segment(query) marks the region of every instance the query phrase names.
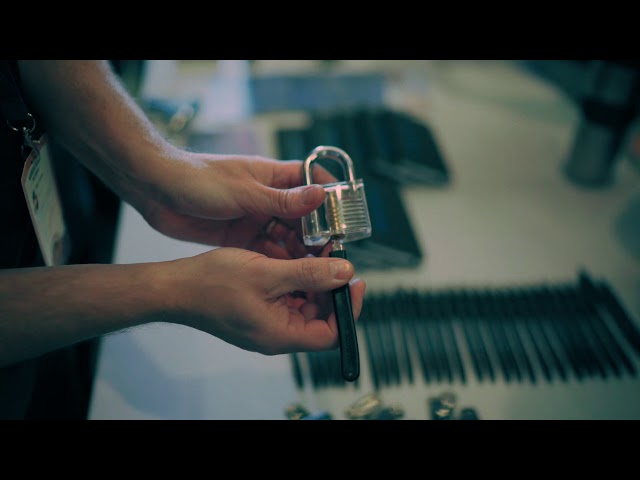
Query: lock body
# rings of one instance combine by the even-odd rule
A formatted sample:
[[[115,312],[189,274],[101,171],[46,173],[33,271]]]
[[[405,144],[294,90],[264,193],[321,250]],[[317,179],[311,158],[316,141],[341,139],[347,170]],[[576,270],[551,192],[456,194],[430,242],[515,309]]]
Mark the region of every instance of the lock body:
[[[358,179],[351,182],[339,182],[323,185],[325,192],[325,200],[322,206],[304,217],[302,226],[304,243],[308,246],[324,245],[331,239],[341,238],[344,243],[363,239],[371,236],[371,228],[363,181]]]
[[[325,191],[325,201],[318,209],[303,217],[302,221],[303,239],[306,246],[320,246],[325,244],[330,240],[340,239],[344,243],[363,239],[371,236],[372,229],[366,199],[364,184],[362,180],[354,178],[353,165],[349,156],[341,148],[321,146],[314,149],[304,163],[304,174],[307,184],[313,183],[311,175],[311,162],[323,158],[329,158],[341,163],[347,180],[322,185]]]

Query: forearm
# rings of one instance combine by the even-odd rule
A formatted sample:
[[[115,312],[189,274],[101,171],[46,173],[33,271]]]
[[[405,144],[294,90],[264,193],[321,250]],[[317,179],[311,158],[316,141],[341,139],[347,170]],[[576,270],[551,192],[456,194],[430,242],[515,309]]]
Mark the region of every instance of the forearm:
[[[153,176],[162,166],[161,157],[168,151],[176,151],[174,147],[166,140],[128,93],[107,61],[91,60],[32,60],[19,62],[20,73],[28,100],[43,121],[46,129],[76,157],[118,193],[126,197],[132,194],[128,189],[130,185],[151,182]]]
[[[160,263],[129,265],[80,265],[0,271],[0,367],[15,362],[29,358],[91,338],[150,322],[164,320],[164,314],[170,307],[167,292],[167,277],[163,275]]]

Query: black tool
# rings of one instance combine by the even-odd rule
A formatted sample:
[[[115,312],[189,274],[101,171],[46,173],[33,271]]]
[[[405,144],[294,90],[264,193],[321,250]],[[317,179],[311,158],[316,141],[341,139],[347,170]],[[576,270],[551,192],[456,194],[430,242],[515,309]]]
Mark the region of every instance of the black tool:
[[[371,331],[374,341],[374,354],[376,358],[377,369],[381,384],[387,386],[391,384],[391,375],[389,353],[386,348],[384,340],[384,331],[382,325],[383,319],[381,313],[381,304],[383,300],[381,295],[377,295],[375,303],[375,308],[372,308],[370,322]]]
[[[339,334],[340,351],[342,355],[342,373],[345,380],[350,381],[354,381],[358,378],[360,373],[358,344],[357,339],[355,322],[353,314],[349,285],[347,284],[332,291],[332,296]],[[347,259],[346,252],[338,248],[330,253],[330,257],[336,257]]]
[[[420,303],[425,313],[427,324],[430,328],[431,334],[433,338],[433,342],[437,349],[436,354],[439,363],[441,367],[441,371],[444,379],[451,383],[453,382],[453,373],[449,359],[448,354],[443,335],[440,328],[441,320],[438,315],[437,305],[439,304],[437,293],[433,292],[430,296],[430,300],[424,297],[422,302]]]
[[[415,309],[417,291],[410,291],[403,294],[404,300],[405,312],[408,324],[408,330],[413,341],[411,344],[414,345],[417,351],[423,377],[426,383],[430,383],[431,379],[430,370],[430,365],[428,357],[429,349],[424,346],[421,337],[421,330],[418,324],[420,320]]]
[[[571,311],[568,311],[559,294],[559,285],[554,288],[546,288],[546,295],[547,300],[556,312],[557,316],[562,319],[560,323],[565,328],[570,347],[573,351],[575,357],[581,365],[588,376],[591,377],[599,376],[606,379],[606,373],[598,357],[594,354],[589,340],[585,335],[581,328],[579,321]]]
[[[364,321],[363,326],[365,341],[369,363],[372,382],[375,390],[379,390],[380,384],[377,360],[375,353],[374,341],[373,337],[371,324],[372,318],[370,311],[371,303],[375,300],[375,295],[369,295],[364,302],[361,317]]]
[[[603,307],[598,289],[586,272],[581,272],[579,278],[579,287],[576,296],[578,296],[581,306],[589,313],[592,318],[598,333],[608,345],[611,350],[613,355],[619,360],[631,376],[637,376],[637,370],[619,343],[614,336],[610,328],[604,318],[604,313],[600,311]],[[629,339],[633,340],[633,333]]]
[[[636,327],[634,323],[610,286],[606,281],[601,281],[598,287],[598,294],[597,301],[605,306],[613,318],[616,324],[639,355],[640,353],[640,330]]]
[[[466,374],[460,352],[460,347],[457,341],[454,329],[454,323],[457,319],[454,317],[447,316],[447,312],[439,295],[435,294],[437,299],[434,303],[435,316],[443,331],[443,338],[445,342],[445,349],[451,353],[452,372],[457,373],[457,375],[463,383],[466,383]]]
[[[530,382],[535,384],[537,381],[537,377],[529,357],[526,351],[522,337],[518,327],[521,317],[518,312],[516,299],[519,293],[518,289],[506,289],[503,294],[504,302],[502,306],[503,321],[508,335],[509,335],[513,347],[514,355],[523,372],[523,378],[525,374],[529,377]]]
[[[393,382],[398,386],[401,382],[401,375],[399,362],[400,358],[399,352],[397,348],[393,325],[394,321],[393,314],[391,310],[391,299],[389,294],[383,294],[382,299],[380,312],[381,320],[380,326],[381,325],[383,334],[382,338],[384,342],[384,348],[387,353],[386,357],[388,361],[389,372]]]
[[[512,379],[516,374],[514,370],[516,367],[502,327],[502,319],[497,315],[495,302],[490,291],[479,293],[478,301],[475,306],[480,311],[476,313],[482,321],[482,324],[487,326],[490,338],[493,343],[493,349],[495,353],[505,381],[506,383],[510,383]]]
[[[414,383],[414,377],[411,356],[411,352],[407,335],[407,330],[405,327],[409,320],[406,315],[404,307],[404,292],[400,290],[393,295],[391,299],[391,307],[396,320],[395,325],[397,328],[401,341],[400,349],[403,354],[403,369],[408,379],[409,383]]]
[[[575,287],[571,286],[560,289],[558,293],[560,301],[564,302],[565,307],[576,320],[576,322],[584,331],[585,337],[589,339],[592,355],[597,358],[602,362],[602,367],[601,374],[605,379],[608,375],[607,371],[610,370],[616,377],[620,377],[621,373],[618,363],[612,354],[606,329],[604,331],[599,328],[600,326],[595,320],[586,306],[582,304],[582,300],[579,296]]]
[[[542,322],[552,344],[561,347],[556,350],[558,354],[571,368],[577,381],[582,381],[587,373],[583,364],[574,347],[571,338],[571,333],[566,327],[565,322],[563,317],[554,306],[549,297],[549,286],[543,285],[535,288],[532,294],[532,300],[541,314]]]
[[[304,386],[304,380],[300,364],[296,353],[291,353],[290,357],[292,364],[293,373],[296,385],[301,390]]]
[[[522,318],[523,324],[534,350],[538,364],[547,382],[553,381],[553,371],[551,365],[552,361],[557,361],[553,358],[547,360],[547,355],[551,357],[555,356],[555,352],[551,350],[547,340],[539,325],[535,310],[530,307],[527,294],[527,289],[521,289],[517,298],[518,307],[518,311]],[[562,367],[558,361],[556,365],[559,371]],[[564,379],[567,379],[565,374]]]
[[[481,328],[484,323],[481,316],[477,313],[478,302],[473,300],[481,294],[472,290],[459,290],[450,292],[450,301],[456,316],[463,318],[463,325],[474,363],[478,380],[483,381],[485,373],[493,383],[496,379],[495,370],[482,334]]]

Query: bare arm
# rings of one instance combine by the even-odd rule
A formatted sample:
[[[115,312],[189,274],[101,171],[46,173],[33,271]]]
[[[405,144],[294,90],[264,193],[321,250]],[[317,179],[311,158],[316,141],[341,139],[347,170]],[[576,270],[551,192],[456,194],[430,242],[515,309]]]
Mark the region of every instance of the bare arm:
[[[338,346],[336,321],[324,292],[346,284],[354,275],[352,264],[338,259],[308,258],[292,260],[273,259],[244,249],[221,248],[192,257],[162,262],[125,265],[80,265],[0,271],[0,367],[29,358],[94,337],[157,321],[181,324],[206,332],[243,349],[271,355],[296,351],[329,349]],[[355,319],[360,315],[365,286],[363,281],[354,281],[351,286]],[[309,292],[304,299],[288,292]]]
[[[33,357],[86,339],[160,319],[170,297],[162,294],[157,264],[141,264],[137,265],[80,265],[0,271],[0,366]]]
[[[101,60],[20,60],[19,67],[27,98],[44,121],[47,130],[78,159],[82,162],[119,195],[135,204],[138,196],[150,194],[155,174],[164,175],[159,170],[167,163],[160,160],[170,152],[175,156],[179,151],[164,138],[125,89],[107,61]],[[139,191],[146,187],[150,190],[145,192]]]

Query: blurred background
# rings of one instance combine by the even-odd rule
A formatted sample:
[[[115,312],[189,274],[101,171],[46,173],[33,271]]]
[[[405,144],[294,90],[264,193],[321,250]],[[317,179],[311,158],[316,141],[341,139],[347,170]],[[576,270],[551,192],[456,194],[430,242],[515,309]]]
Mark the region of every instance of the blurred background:
[[[353,158],[356,177],[364,180],[373,236],[347,245],[347,252],[368,287],[358,332],[362,376],[354,383],[344,382],[339,372],[339,351],[266,357],[238,349],[198,331],[173,325],[151,325],[111,335],[100,340],[88,416],[92,419],[285,419],[289,418],[500,419],[569,419],[640,418],[640,329],[640,69],[637,62],[588,60],[216,60],[113,60],[114,66],[142,107],[171,140],[190,149],[204,152],[261,155],[281,159],[304,159],[317,144],[339,146]],[[152,230],[131,206],[122,203],[118,210],[112,262],[131,263],[178,258],[204,252],[207,247],[169,239]],[[330,162],[325,165],[340,178],[343,172]]]

